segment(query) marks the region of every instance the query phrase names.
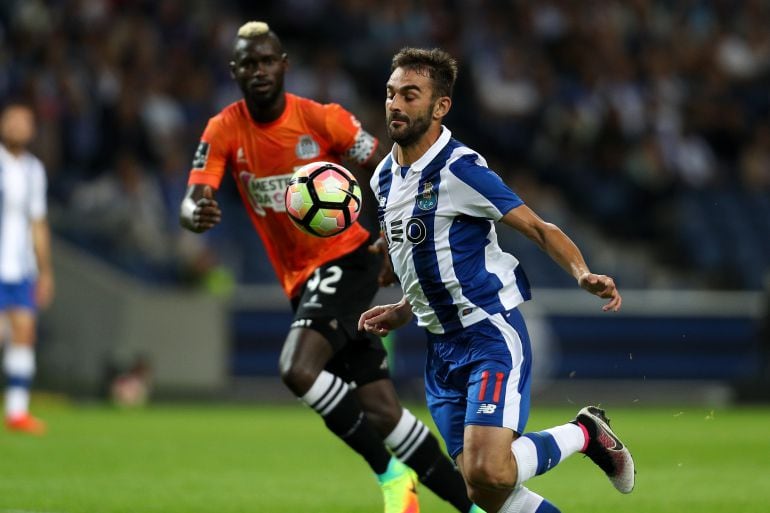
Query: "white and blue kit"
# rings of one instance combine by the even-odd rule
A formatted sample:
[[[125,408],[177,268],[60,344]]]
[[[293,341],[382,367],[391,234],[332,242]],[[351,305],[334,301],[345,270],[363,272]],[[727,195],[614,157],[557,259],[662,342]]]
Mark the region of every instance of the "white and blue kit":
[[[17,157],[8,152],[4,146],[0,144],[0,310],[18,307],[35,309],[33,290],[37,272],[37,268],[32,237],[32,222],[46,218],[46,175],[42,163],[32,154],[25,152]]]
[[[445,126],[440,137],[420,159],[407,167],[399,166],[392,153],[379,164],[371,180],[371,187],[377,198],[380,224],[387,240],[393,266],[419,325],[427,330],[428,350],[425,379],[428,406],[453,458],[462,451],[463,427],[468,424],[503,426],[522,434],[529,412],[531,353],[525,324],[516,307],[530,297],[529,284],[517,259],[501,250],[497,241],[494,223],[523,202],[487,165],[483,157],[453,138]]]

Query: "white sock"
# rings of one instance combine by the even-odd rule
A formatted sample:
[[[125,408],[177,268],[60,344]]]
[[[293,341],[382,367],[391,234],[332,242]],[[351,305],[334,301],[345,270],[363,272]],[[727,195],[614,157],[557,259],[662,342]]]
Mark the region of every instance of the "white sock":
[[[517,485],[520,485],[536,475],[540,475],[554,467],[569,456],[581,450],[585,444],[585,436],[583,430],[575,424],[570,423],[548,429],[544,431],[525,434],[513,442],[511,447],[518,469]]]
[[[403,408],[402,415],[398,423],[392,432],[384,440],[385,444],[393,453],[396,457],[402,461],[407,461],[429,434],[428,428],[407,409]]]
[[[522,486],[517,486],[511,493],[506,501],[497,513],[559,513],[559,510],[552,504],[537,494]]]
[[[314,383],[308,391],[301,399],[322,416],[324,416],[334,409],[334,408],[346,394],[350,387],[340,378],[329,372],[324,370],[319,375]]]
[[[29,407],[29,392],[35,369],[34,349],[30,346],[11,343],[6,347],[3,362],[3,367],[6,374],[8,383],[5,396],[5,413],[7,418],[14,418],[27,414]]]

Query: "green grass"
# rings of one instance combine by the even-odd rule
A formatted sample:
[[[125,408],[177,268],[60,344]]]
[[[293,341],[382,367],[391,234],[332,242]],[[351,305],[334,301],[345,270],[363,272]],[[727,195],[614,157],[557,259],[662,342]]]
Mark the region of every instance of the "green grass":
[[[50,432],[46,437],[34,438],[0,432],[0,513],[317,513],[358,513],[383,511],[376,482],[363,461],[325,431],[319,419],[308,409],[295,404],[283,406],[155,406],[146,410],[122,411],[106,407],[40,407],[36,410],[49,422]],[[704,409],[641,409],[611,409],[614,426],[633,451],[638,467],[637,488],[629,497],[618,494],[595,466],[583,457],[572,457],[547,475],[530,480],[528,487],[547,497],[564,512],[680,513],[685,512],[765,512],[770,500],[770,409],[730,409],[711,412]],[[528,428],[539,429],[562,423],[574,415],[575,409],[535,408]],[[422,512],[449,512],[453,509],[422,488]],[[425,419],[425,410],[414,409]]]

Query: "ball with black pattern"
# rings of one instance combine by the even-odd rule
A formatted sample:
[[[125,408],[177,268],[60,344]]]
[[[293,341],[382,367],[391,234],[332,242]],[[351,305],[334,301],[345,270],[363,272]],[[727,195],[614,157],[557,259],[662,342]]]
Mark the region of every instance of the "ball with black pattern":
[[[339,164],[328,162],[313,162],[302,167],[293,174],[285,191],[285,203],[287,213],[295,226],[306,233],[319,237],[331,237],[341,233],[355,223],[361,210],[361,191],[357,181],[352,173]]]

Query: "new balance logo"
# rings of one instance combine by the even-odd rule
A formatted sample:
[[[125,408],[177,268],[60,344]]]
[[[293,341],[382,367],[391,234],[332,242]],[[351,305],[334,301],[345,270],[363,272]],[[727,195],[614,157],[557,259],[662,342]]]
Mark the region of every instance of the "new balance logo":
[[[497,406],[496,404],[484,403],[482,403],[479,407],[476,413],[479,414],[485,414],[490,415],[495,413]]]

